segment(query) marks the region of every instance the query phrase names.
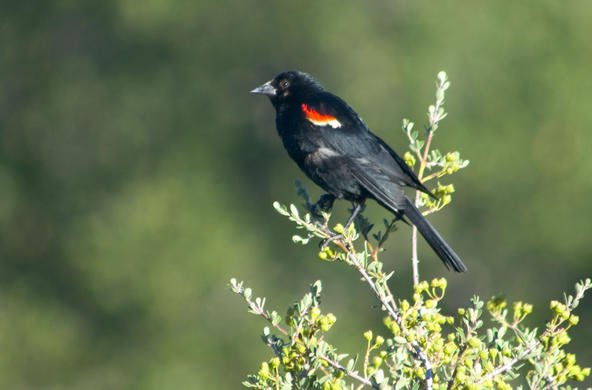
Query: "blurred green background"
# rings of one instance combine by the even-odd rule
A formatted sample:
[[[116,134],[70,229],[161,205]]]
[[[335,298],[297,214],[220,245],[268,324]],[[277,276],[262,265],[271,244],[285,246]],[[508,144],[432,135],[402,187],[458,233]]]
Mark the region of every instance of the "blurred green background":
[[[323,263],[316,258],[317,247],[292,245],[293,225],[271,208],[272,201],[296,202],[293,179],[302,179],[316,197],[320,193],[286,156],[275,130],[273,109],[267,100],[247,92],[285,69],[308,71],[357,110],[372,130],[402,153],[408,144],[399,126],[405,116],[424,126],[426,107],[432,103],[437,71],[446,70],[452,83],[445,102],[449,115],[442,123],[434,144],[443,151],[459,150],[472,164],[453,178],[457,191],[452,204],[431,219],[469,267],[468,274],[448,274],[426,245],[420,248],[422,278],[448,277],[448,311],[465,304],[474,293],[486,298],[503,291],[509,300],[524,300],[536,304],[530,325],[541,327],[549,316],[548,301],[573,290],[574,281],[592,275],[591,207],[592,181],[592,76],[592,4],[587,0],[557,1],[438,2],[430,1],[309,2],[231,1],[65,1],[1,2],[0,21],[0,389],[189,389],[234,388],[270,354],[258,337],[264,322],[248,313],[241,300],[226,288],[231,276],[244,280],[280,312],[306,292],[309,282],[324,280],[324,306],[338,317],[331,339],[353,354],[363,348],[362,330],[380,327],[381,313],[368,307],[374,302],[367,288],[344,265]],[[410,295],[410,229],[402,225],[387,247],[383,260],[398,271],[392,286],[400,295]],[[592,366],[592,297],[577,310],[582,319],[568,349],[577,353],[581,365]],[[387,214],[373,203],[365,214],[377,222]],[[337,206],[336,219],[345,219],[348,206],[344,201]]]

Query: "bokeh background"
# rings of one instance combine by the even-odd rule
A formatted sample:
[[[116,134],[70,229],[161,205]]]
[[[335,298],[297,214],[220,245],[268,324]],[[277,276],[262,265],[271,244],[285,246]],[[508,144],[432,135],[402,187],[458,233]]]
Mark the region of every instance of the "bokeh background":
[[[432,104],[437,71],[446,70],[452,83],[445,105],[449,113],[433,142],[442,151],[459,150],[472,164],[452,179],[457,189],[452,205],[430,218],[470,268],[464,275],[449,274],[424,244],[420,249],[422,278],[446,276],[450,282],[446,311],[465,304],[474,293],[486,299],[503,291],[509,300],[523,300],[536,304],[530,325],[541,327],[549,316],[548,301],[572,290],[575,281],[592,275],[592,152],[592,46],[592,4],[587,0],[466,2],[461,1],[279,2],[248,0],[63,1],[3,2],[0,8],[0,389],[234,389],[271,354],[258,339],[264,322],[246,312],[244,304],[226,287],[231,276],[245,281],[281,313],[317,279],[324,280],[324,307],[338,316],[330,339],[352,354],[363,348],[362,331],[380,327],[381,313],[370,308],[374,300],[368,290],[346,266],[318,261],[316,246],[300,247],[290,241],[295,227],[271,208],[272,201],[297,202],[293,182],[301,178],[315,197],[321,194],[288,158],[275,131],[273,109],[266,99],[247,92],[285,69],[308,71],[351,104],[378,135],[402,152],[408,144],[399,126],[405,116],[423,127],[427,105]],[[402,296],[410,295],[410,229],[402,225],[382,258],[397,271],[392,287]],[[592,365],[592,297],[578,309],[581,320],[570,347],[584,367]],[[373,203],[365,214],[376,222],[388,215]],[[348,204],[340,203],[335,218],[346,218]]]

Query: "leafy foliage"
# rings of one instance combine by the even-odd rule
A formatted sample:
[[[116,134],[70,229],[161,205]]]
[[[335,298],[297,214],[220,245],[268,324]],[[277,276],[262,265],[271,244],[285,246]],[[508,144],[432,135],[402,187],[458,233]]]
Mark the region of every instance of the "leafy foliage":
[[[377,331],[368,330],[362,334],[368,344],[362,359],[338,352],[338,348],[326,340],[326,334],[337,320],[332,313],[323,314],[320,305],[321,281],[311,284],[310,292],[288,309],[283,326],[278,312],[265,310],[265,298],[252,298],[252,291],[232,278],[231,288],[244,298],[251,312],[264,318],[272,326],[264,329],[262,339],[274,351],[274,357],[262,363],[259,371],[244,382],[245,386],[260,389],[340,389],[360,387],[407,389],[425,388],[430,389],[511,389],[510,383],[520,377],[522,371],[530,389],[556,388],[570,380],[581,381],[590,374],[590,368],[583,368],[576,364],[576,356],[565,351],[564,347],[571,341],[567,331],[578,323],[579,318],[573,312],[592,283],[590,279],[577,283],[575,295],[566,295],[563,303],[552,301],[550,306],[554,314],[541,334],[523,325],[523,321],[533,310],[532,305],[515,301],[509,310],[507,300],[494,297],[485,304],[479,297],[472,297],[470,307],[458,309],[456,316],[443,314],[439,306],[445,295],[447,281],[443,278],[420,282],[414,288],[412,301],[395,298],[390,291],[387,282],[392,275],[383,273],[381,262],[373,258],[367,244],[359,254],[351,247],[335,251],[325,250],[330,259],[353,267],[373,291],[385,314],[384,321],[386,336],[379,335]],[[296,216],[297,210],[292,208],[294,212],[287,214],[301,226],[307,226],[306,220]],[[345,233],[345,240],[350,245],[356,234],[353,229]],[[484,307],[489,315],[490,325],[484,327]]]
[[[563,303],[552,301],[550,305],[553,314],[542,333],[524,325],[524,320],[533,310],[533,305],[519,301],[512,303],[510,311],[506,299],[494,297],[485,303],[475,295],[468,308],[459,308],[455,315],[444,314],[441,308],[448,282],[443,278],[420,282],[415,279],[412,300],[394,298],[387,284],[395,272],[385,272],[378,256],[390,233],[396,229],[395,222],[384,221],[384,230],[368,235],[374,226],[362,215],[347,230],[339,223],[329,228],[331,213],[311,202],[307,190],[297,181],[297,191],[304,201],[305,213],[293,204],[286,206],[274,201],[274,208],[295,223],[297,228],[306,232],[292,237],[293,242],[307,245],[315,237],[323,239],[319,255],[320,260],[346,264],[356,271],[373,292],[385,314],[383,331],[368,330],[362,333],[367,345],[361,359],[339,352],[337,347],[326,340],[326,335],[337,319],[332,313],[323,314],[320,305],[321,281],[311,284],[309,293],[289,308],[283,323],[279,313],[265,309],[265,298],[253,298],[252,291],[233,278],[230,283],[233,291],[243,297],[252,313],[263,317],[272,326],[264,328],[262,339],[275,352],[272,358],[262,363],[258,372],[248,377],[245,386],[260,389],[310,389],[337,390],[349,388],[402,389],[511,389],[510,383],[523,376],[530,389],[556,388],[570,380],[581,381],[590,374],[590,368],[582,368],[577,364],[575,355],[566,352],[564,348],[571,341],[567,331],[578,323],[579,317],[572,313],[592,284],[590,279],[577,283],[575,295],[566,295]],[[410,152],[405,153],[405,160],[412,167],[419,161],[419,178],[427,181],[454,173],[468,165],[456,151],[444,154],[435,149],[430,150],[431,141],[440,121],[447,115],[443,107],[445,92],[450,84],[444,72],[439,72],[437,86],[436,103],[428,108],[427,140],[420,139],[411,121],[403,120],[403,129],[410,141]],[[443,185],[438,182],[434,192],[440,199],[433,201],[418,193],[416,204],[427,208],[426,214],[440,210],[450,202],[454,188],[452,184]],[[423,178],[425,169],[433,172]]]

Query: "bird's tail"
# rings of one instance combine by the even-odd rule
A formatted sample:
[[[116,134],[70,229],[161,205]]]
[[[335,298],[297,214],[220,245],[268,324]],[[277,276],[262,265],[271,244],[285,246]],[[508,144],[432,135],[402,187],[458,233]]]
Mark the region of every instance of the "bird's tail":
[[[408,198],[404,197],[405,202],[404,211],[405,216],[415,225],[420,233],[431,247],[441,259],[447,268],[452,269],[457,272],[463,272],[467,270],[466,266],[463,263],[453,249],[449,246],[435,229],[415,206]]]

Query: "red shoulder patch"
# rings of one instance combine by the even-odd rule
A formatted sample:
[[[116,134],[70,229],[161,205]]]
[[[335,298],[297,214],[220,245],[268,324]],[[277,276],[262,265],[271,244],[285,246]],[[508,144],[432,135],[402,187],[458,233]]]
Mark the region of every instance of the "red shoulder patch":
[[[307,120],[316,125],[321,126],[331,126],[332,128],[336,128],[341,127],[341,123],[337,119],[336,117],[330,115],[322,114],[315,110],[316,109],[311,108],[306,104],[302,102],[302,110],[304,113]]]

